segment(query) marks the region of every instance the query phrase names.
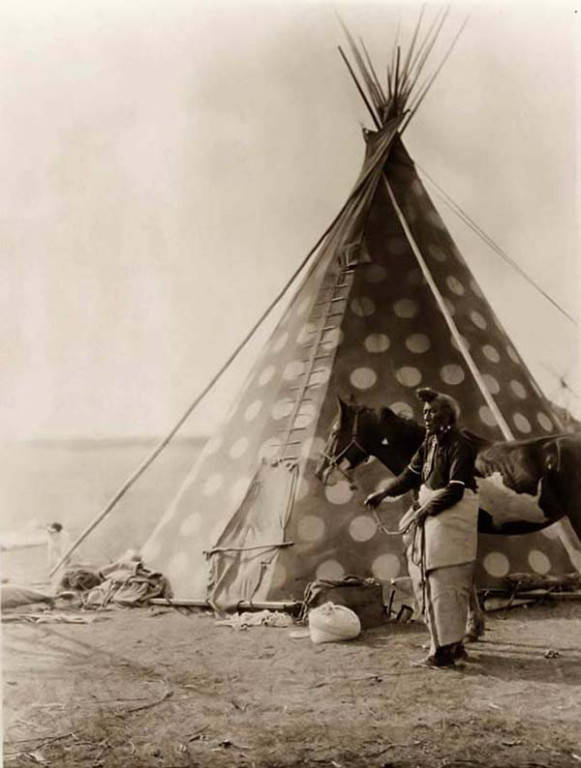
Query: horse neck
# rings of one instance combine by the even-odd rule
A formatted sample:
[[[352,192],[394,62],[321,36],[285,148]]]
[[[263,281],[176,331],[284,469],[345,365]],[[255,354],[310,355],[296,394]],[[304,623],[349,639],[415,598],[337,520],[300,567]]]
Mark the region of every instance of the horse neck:
[[[369,445],[370,453],[380,461],[392,472],[397,475],[401,473],[409,463],[412,457],[423,441],[425,434],[425,429],[412,420],[408,421],[399,417],[394,430],[394,424],[390,424],[390,429],[381,429],[381,419],[377,416],[377,424],[379,428],[375,430]],[[384,439],[390,440],[387,445],[382,444]],[[397,450],[393,449],[397,444]]]

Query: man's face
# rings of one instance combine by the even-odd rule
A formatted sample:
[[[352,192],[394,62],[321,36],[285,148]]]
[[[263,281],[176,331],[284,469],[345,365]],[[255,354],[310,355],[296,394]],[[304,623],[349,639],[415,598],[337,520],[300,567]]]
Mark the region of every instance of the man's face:
[[[423,416],[426,429],[428,434],[437,434],[440,429],[448,425],[449,421],[449,416],[445,407],[440,403],[435,401],[431,403],[425,403],[423,409]]]

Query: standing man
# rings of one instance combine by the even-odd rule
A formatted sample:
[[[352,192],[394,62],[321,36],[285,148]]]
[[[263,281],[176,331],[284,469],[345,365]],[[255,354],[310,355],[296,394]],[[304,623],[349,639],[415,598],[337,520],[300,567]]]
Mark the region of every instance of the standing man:
[[[425,387],[416,392],[422,402],[426,437],[408,466],[399,476],[388,481],[384,488],[368,496],[365,505],[376,507],[387,497],[399,496],[412,489],[419,489],[419,504],[408,511],[400,523],[406,545],[407,561],[416,599],[424,615],[431,639],[429,655],[419,663],[429,667],[448,667],[466,656],[462,640],[465,630],[477,548],[478,497],[474,475],[475,449],[457,429],[459,408],[453,398]]]

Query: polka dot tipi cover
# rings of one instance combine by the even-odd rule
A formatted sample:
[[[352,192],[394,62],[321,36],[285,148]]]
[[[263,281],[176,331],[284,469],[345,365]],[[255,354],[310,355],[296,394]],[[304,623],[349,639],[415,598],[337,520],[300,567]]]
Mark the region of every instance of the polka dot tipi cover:
[[[208,599],[220,607],[236,605],[240,600],[301,600],[306,584],[315,579],[339,579],[349,574],[386,581],[406,573],[401,539],[387,536],[361,502],[390,472],[374,461],[357,470],[358,490],[353,491],[345,479],[325,487],[313,474],[337,411],[337,395],[374,407],[387,406],[422,420],[414,389],[423,384],[452,395],[461,405],[463,426],[491,440],[503,440],[509,432],[516,439],[560,432],[550,408],[480,290],[427,193],[397,131],[401,113],[384,111],[389,116],[377,132],[366,132],[366,158],[355,188],[319,251],[314,264],[249,375],[220,430],[210,439],[181,489],[143,549],[145,562],[168,576],[177,598]],[[509,572],[561,573],[573,570],[556,525],[543,532],[524,536],[480,536],[478,578],[481,585],[491,584]],[[391,528],[408,504],[403,500],[389,507]],[[451,334],[450,318],[457,333]],[[474,368],[481,381],[477,387]]]

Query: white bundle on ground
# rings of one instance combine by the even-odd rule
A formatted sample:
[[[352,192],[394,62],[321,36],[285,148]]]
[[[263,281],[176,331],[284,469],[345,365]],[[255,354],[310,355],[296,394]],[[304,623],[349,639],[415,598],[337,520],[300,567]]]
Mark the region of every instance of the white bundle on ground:
[[[319,607],[311,610],[309,614],[309,626],[312,643],[318,644],[328,642],[334,642],[353,639],[360,635],[361,629],[360,621],[356,613],[344,606],[335,604],[331,602],[327,602]]]

